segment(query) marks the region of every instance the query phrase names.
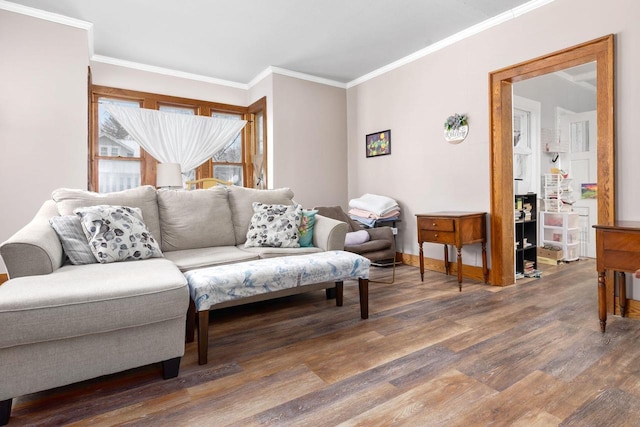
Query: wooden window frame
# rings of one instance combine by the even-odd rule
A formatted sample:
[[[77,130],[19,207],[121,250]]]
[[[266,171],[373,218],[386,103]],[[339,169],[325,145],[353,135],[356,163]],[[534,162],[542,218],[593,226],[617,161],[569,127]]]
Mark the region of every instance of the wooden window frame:
[[[98,178],[99,172],[98,165],[100,159],[137,160],[141,161],[141,185],[149,185],[156,186],[156,169],[157,161],[141,147],[140,158],[100,156],[98,147],[99,141],[99,98],[108,98],[139,102],[141,108],[159,110],[161,106],[172,106],[184,108],[193,108],[196,115],[210,116],[214,113],[221,113],[240,114],[241,118],[249,122],[242,131],[243,159],[243,186],[248,187],[254,187],[252,158],[257,149],[253,124],[253,114],[263,112],[264,116],[263,125],[264,144],[263,151],[266,157],[266,97],[248,107],[219,103],[117,88],[97,85],[91,85],[89,156],[89,165],[88,188],[92,191],[98,191],[99,185]],[[196,179],[213,177],[213,163],[211,159],[196,169]],[[266,178],[266,167],[263,174]]]

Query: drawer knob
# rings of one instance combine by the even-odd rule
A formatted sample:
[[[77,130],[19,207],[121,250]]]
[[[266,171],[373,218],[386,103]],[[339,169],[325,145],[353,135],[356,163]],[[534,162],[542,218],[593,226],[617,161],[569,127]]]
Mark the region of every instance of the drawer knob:
[[[438,237],[438,233],[436,233],[435,232],[434,237]]]
[[[436,225],[436,223],[434,223],[431,225],[435,227]]]

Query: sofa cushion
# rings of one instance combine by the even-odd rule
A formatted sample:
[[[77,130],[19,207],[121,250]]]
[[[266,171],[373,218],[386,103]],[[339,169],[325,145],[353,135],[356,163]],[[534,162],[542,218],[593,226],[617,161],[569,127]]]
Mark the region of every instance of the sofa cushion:
[[[134,207],[140,208],[146,225],[153,236],[161,244],[161,234],[157,201],[156,194],[156,190],[151,186],[142,186],[135,188],[118,192],[106,193],[97,193],[88,191],[73,189],[58,189],[53,191],[52,198],[56,203],[58,211],[60,215],[68,215],[73,214],[74,209],[82,207],[101,205],[114,205]]]
[[[232,214],[232,218],[236,242],[238,245],[244,243],[251,219],[254,213],[253,208],[253,202],[258,202],[266,204],[280,204],[289,205],[293,204],[293,194],[292,190],[288,188],[284,188],[272,190],[262,190],[246,188],[238,186],[229,186],[229,202]]]
[[[228,200],[228,189],[223,186],[217,186],[210,189],[185,191],[181,190],[160,190],[157,194],[158,206],[162,239],[162,251],[170,251],[218,246],[234,246],[236,242],[231,217],[231,212]]]
[[[97,260],[102,264],[121,261],[140,260],[163,256],[159,245],[149,231],[143,220],[140,209],[121,206],[98,205],[94,206],[74,209],[74,213],[80,216],[82,226],[92,252]]]
[[[253,204],[254,212],[246,237],[245,247],[287,247],[296,248],[300,247],[299,242],[299,233],[298,228],[301,222],[302,210],[302,206],[297,204],[293,205],[269,204],[254,202]]]
[[[278,247],[251,247],[247,248],[242,245],[238,247],[244,252],[251,253],[254,257],[265,258],[271,258],[285,256],[303,255],[313,253],[323,252],[323,250],[319,248],[311,246],[311,247],[288,248]]]
[[[106,264],[66,265],[47,275],[15,278],[0,286],[0,348],[106,332],[164,321],[169,319],[184,318],[188,306],[189,296],[185,278],[172,262],[163,258],[154,258],[149,260]]]
[[[219,246],[214,247],[165,252],[165,257],[173,262],[183,272],[195,269],[224,264],[240,262],[252,260],[259,258],[259,254],[245,251],[233,246]]]
[[[56,232],[59,238],[65,253],[68,257],[70,262],[75,265],[81,265],[94,263],[98,262],[91,249],[81,223],[80,217],[75,215],[52,216],[49,221],[52,227]]]

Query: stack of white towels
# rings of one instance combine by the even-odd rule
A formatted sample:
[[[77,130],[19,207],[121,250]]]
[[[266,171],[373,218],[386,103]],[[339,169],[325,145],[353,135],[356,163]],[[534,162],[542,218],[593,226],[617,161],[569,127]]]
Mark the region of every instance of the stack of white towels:
[[[400,208],[397,202],[393,199],[382,195],[366,194],[358,198],[350,200],[348,213],[352,219],[357,221],[369,227],[373,227],[377,221],[382,219],[387,220],[391,220],[398,219],[400,214]]]

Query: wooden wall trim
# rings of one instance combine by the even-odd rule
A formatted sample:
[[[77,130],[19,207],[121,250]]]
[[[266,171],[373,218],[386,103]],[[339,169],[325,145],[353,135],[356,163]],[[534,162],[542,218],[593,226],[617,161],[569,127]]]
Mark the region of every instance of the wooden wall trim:
[[[483,271],[481,266],[473,266],[462,264],[462,277],[483,282],[484,282],[484,278]],[[426,270],[442,273],[444,274],[446,270],[445,267],[444,260],[442,260],[425,257],[424,260],[424,266]],[[419,267],[419,255],[406,254],[402,253],[398,253],[396,259],[400,261],[404,264]],[[457,274],[457,262],[449,262],[450,269],[450,273],[454,278]],[[416,277],[419,277],[419,271],[416,271]]]
[[[4,282],[8,281],[8,274],[4,273],[0,273],[0,284],[1,286]]]

